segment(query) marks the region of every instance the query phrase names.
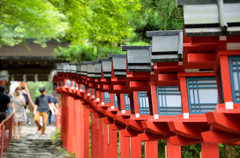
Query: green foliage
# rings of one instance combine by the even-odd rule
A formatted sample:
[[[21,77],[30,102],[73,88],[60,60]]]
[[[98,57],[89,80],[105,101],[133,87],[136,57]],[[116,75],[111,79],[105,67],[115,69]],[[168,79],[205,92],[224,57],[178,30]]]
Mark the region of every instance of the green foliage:
[[[181,151],[182,149],[182,157],[197,158],[201,157],[199,156],[200,154],[201,148],[201,144],[196,144],[194,145],[186,146],[182,146]]]
[[[51,82],[27,82],[29,90],[30,93],[33,100],[34,102],[35,100],[35,98],[40,95],[39,88],[41,87],[45,87],[47,92],[47,94],[51,94],[53,91],[53,83]]]
[[[64,14],[67,15],[71,28],[68,33],[67,38],[74,44],[68,48],[61,48],[55,51],[56,57],[59,59],[67,61],[76,62],[87,60],[95,60],[99,57],[107,57],[107,54],[126,53],[121,51],[119,45],[149,45],[150,39],[146,37],[146,31],[159,30],[167,30],[182,29],[183,22],[182,17],[182,9],[178,8],[174,0],[163,0],[159,1],[151,0],[126,0],[128,1],[120,0],[104,0],[84,1],[74,0],[65,2],[59,1],[52,2],[55,6],[61,9]]]
[[[158,158],[165,158],[165,151],[166,141],[164,138],[163,140],[159,140],[158,143]]]
[[[59,0],[51,0],[52,4],[53,4],[67,17],[70,28],[66,37],[69,40],[74,44],[84,44],[87,42],[89,42],[96,46],[111,46],[117,43],[122,43],[123,39],[130,37],[133,29],[129,22],[129,15],[131,11],[139,10],[141,6],[139,3],[135,3],[139,0],[91,0],[93,1],[85,0],[68,0],[63,1]]]
[[[154,0],[140,0],[141,5],[141,9],[138,13],[134,14],[132,14],[132,18],[131,20],[132,24],[135,29],[134,34],[134,36],[132,40],[137,41],[141,40],[144,41],[149,41],[149,38],[146,37],[146,31],[167,30],[178,30],[183,28],[183,14],[182,9],[177,7],[176,2],[175,0],[162,0],[158,1]]]
[[[41,44],[52,38],[62,38],[65,36],[65,32],[68,28],[68,23],[66,22],[66,18],[64,14],[60,13],[57,8],[55,8],[52,4],[47,1],[39,0],[0,0],[0,22],[1,20],[0,29],[0,45],[8,45],[12,46],[16,44],[20,43],[25,39],[34,38],[36,43],[40,43]]]
[[[63,47],[59,47],[59,49],[55,49],[54,53],[56,58],[60,60],[72,63],[74,63],[82,61],[86,61],[97,60],[98,57],[107,57],[108,54],[118,54],[125,53],[121,51],[120,47],[111,47],[113,48],[105,47],[100,47],[98,48],[91,45],[86,45],[88,46],[82,45],[69,45],[69,47],[67,48]]]
[[[90,45],[89,46],[79,45],[71,45],[67,48],[63,47],[59,47],[59,49],[55,49],[54,52],[56,58],[65,61],[75,63],[81,61],[87,61],[96,60],[97,58],[97,49],[94,47]]]

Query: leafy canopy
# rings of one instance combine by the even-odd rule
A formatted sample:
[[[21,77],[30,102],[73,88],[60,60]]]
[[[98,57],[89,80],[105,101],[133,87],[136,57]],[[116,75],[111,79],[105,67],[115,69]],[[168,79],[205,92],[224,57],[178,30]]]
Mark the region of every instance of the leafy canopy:
[[[60,13],[58,9],[53,6],[50,2],[42,0],[1,0],[0,3],[0,45],[8,45],[12,46],[20,43],[25,39],[34,38],[36,43],[43,43],[50,39],[55,38],[55,39],[59,38],[63,38],[65,36],[65,32],[68,28],[68,23],[66,22],[66,18],[64,14]]]
[[[123,44],[131,45],[134,44],[140,44],[147,45],[151,41],[146,36],[146,31],[157,30],[165,30],[182,29],[182,10],[177,7],[175,0],[96,0],[20,0],[1,0],[0,3],[0,45],[8,45],[12,46],[21,43],[25,39],[34,38],[36,43],[44,44],[48,40],[53,38],[66,40],[71,42],[72,45],[67,48],[60,48],[55,51],[55,57],[62,59],[66,59],[66,61],[71,61],[92,60],[98,57],[106,57],[107,53],[121,53],[119,46]]]

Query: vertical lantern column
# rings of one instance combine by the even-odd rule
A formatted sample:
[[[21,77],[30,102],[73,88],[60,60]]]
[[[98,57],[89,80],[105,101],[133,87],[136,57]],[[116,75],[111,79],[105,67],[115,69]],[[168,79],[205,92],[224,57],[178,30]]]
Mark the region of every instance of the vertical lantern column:
[[[74,152],[74,146],[75,142],[74,137],[74,111],[75,101],[73,97],[70,93],[70,92],[69,90],[67,97],[66,95],[66,99],[67,111],[66,109],[67,115],[67,128],[66,126],[67,130],[67,135],[66,146],[66,150],[70,152]],[[72,84],[74,82],[71,82],[71,86]]]

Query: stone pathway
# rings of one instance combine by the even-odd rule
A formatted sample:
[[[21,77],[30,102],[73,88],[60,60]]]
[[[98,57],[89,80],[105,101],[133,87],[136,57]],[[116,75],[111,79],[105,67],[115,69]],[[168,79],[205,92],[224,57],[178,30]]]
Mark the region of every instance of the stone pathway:
[[[17,140],[16,139],[12,139],[12,140],[9,147],[7,152],[6,153],[5,152],[3,157],[6,158],[66,158],[68,157],[68,153],[61,147],[62,145],[61,141],[58,139],[54,139],[55,135],[55,126],[51,125],[52,126],[47,126],[45,136],[40,136],[42,135],[36,133],[36,127],[33,123],[33,125],[23,125],[22,134],[21,133],[21,138]]]

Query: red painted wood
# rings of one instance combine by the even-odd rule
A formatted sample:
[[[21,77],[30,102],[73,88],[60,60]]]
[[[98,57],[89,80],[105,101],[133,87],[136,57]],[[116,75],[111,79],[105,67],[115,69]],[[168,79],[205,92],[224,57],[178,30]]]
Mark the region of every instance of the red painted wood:
[[[103,157],[105,158],[109,158],[110,154],[109,156],[110,149],[108,143],[108,139],[110,130],[108,133],[108,126],[110,125],[104,124],[103,125]]]
[[[117,157],[117,131],[112,130],[110,129],[110,125],[108,124],[104,124],[104,137],[103,135],[104,143],[104,158],[113,158]]]
[[[131,153],[130,152],[131,158],[140,158],[141,156],[141,142],[139,138],[137,137],[131,137],[130,140],[131,138],[130,142],[131,140],[131,147],[130,151]]]
[[[134,103],[135,104],[130,106],[134,106],[135,112],[135,114],[139,114],[139,108],[138,104],[139,106],[138,99],[138,91],[134,91],[132,92]]]
[[[121,106],[121,110],[125,110],[125,103],[124,94],[120,94],[120,98],[121,102],[120,100],[121,105],[119,106]]]
[[[212,62],[214,65],[214,59],[216,58],[216,54],[207,52],[205,53],[188,53],[188,62],[191,62],[189,63],[194,62],[192,63],[197,62],[201,62],[199,63],[206,62]]]
[[[131,138],[127,137],[124,137],[122,133],[122,129],[120,132],[120,152],[121,158],[129,158],[130,154],[129,156],[130,152],[129,154],[130,147],[130,143],[129,145],[130,142],[129,139]]]
[[[215,131],[211,131],[203,132],[201,133],[203,138],[203,141],[207,143],[212,143],[219,144],[217,143],[228,144],[234,144],[237,142],[235,141],[240,141],[240,135],[238,134],[228,133],[223,131],[217,130],[213,130]]]
[[[146,156],[144,157],[149,158],[158,158],[158,141],[147,141],[146,143],[145,141],[146,149],[145,154]]]
[[[221,65],[220,67],[221,71],[222,83],[225,83],[223,84],[222,84],[224,99],[225,102],[232,102],[233,98],[232,100],[231,82],[230,77],[229,67],[228,56],[220,56],[220,65]]]
[[[117,149],[118,145],[117,142],[118,144],[117,139],[117,130],[111,130],[111,126],[114,126],[112,125],[108,125],[109,127],[109,136],[110,140],[108,145],[109,147],[109,151],[110,155],[108,156],[111,158],[117,158],[117,153],[118,155]]]
[[[92,120],[91,127],[91,157],[97,157],[98,152],[97,147],[97,138],[98,134],[97,123],[97,118],[94,117],[92,113],[91,115],[91,122]]]
[[[74,98],[71,96],[67,96],[67,110],[68,108],[67,113],[67,132],[66,136],[67,140],[66,145],[66,150],[69,152],[74,152],[74,143],[75,145],[74,135],[73,130],[74,132],[74,122],[73,124],[74,117],[73,112],[74,114]]]
[[[170,121],[172,122],[168,122],[168,124],[170,131],[177,134],[178,135],[179,135],[190,138],[197,139],[201,139],[201,130],[205,130],[204,129],[200,129],[195,126],[196,127],[193,131],[194,123],[193,126],[185,124],[179,121]]]
[[[61,134],[63,142],[63,147],[67,148],[66,147],[66,143],[67,131],[67,114],[68,110],[67,105],[67,97],[64,93],[63,104],[63,112],[62,125],[63,125],[61,129],[62,130]]]
[[[97,143],[96,142],[97,146],[97,148],[96,146],[98,152],[97,153],[96,157],[99,158],[104,158],[104,144],[103,146],[104,140],[104,135],[103,131],[104,133],[103,124],[103,119],[101,118],[97,118],[97,141],[96,139]]]
[[[151,95],[152,99],[151,97],[152,101],[153,115],[158,115],[158,106],[157,101],[156,86],[154,85],[150,85]]]
[[[84,148],[84,158],[87,157],[89,157],[89,120],[90,112],[88,108],[84,106],[82,106],[81,110],[83,110],[84,126],[84,130],[80,129],[83,131],[84,131],[84,133],[82,137],[83,137],[85,138],[81,140],[84,140],[84,146],[83,144]]]
[[[182,112],[185,113],[189,113],[189,111],[188,98],[187,91],[186,78],[184,77],[180,77],[180,87],[181,93],[182,107]]]
[[[186,146],[194,144],[201,143],[201,139],[194,139],[181,136],[171,136],[173,137],[169,137],[168,139],[171,143],[172,144],[178,146]]]
[[[167,122],[152,122],[152,120],[147,120],[149,121],[143,121],[141,122],[142,126],[145,130],[145,131],[150,132],[154,134],[162,135],[163,136],[167,136],[172,135],[174,134],[170,132]]]
[[[208,37],[210,36],[204,36],[206,37],[203,36],[201,37],[191,37],[191,43],[194,44],[200,44],[207,43],[205,44],[213,43],[217,44],[219,40],[219,36],[212,36]]]
[[[82,111],[81,107],[82,109],[81,101],[79,100],[75,100],[75,121],[76,119],[75,123],[76,129],[75,128],[76,132],[76,142],[75,155],[76,158],[84,158],[84,152],[83,148],[84,150],[82,143],[83,145],[83,133],[81,129],[85,128],[83,126],[83,119],[84,121]]]
[[[223,131],[231,133],[240,134],[239,120],[240,118],[239,116],[231,115],[227,115],[223,113],[211,112],[207,113],[206,112],[207,119],[209,124],[213,127]]]
[[[181,146],[179,146],[173,145],[169,139],[167,139],[167,158],[181,158]]]
[[[218,144],[213,144],[204,142],[203,141],[201,145],[202,149],[202,158],[219,158],[219,149]]]

